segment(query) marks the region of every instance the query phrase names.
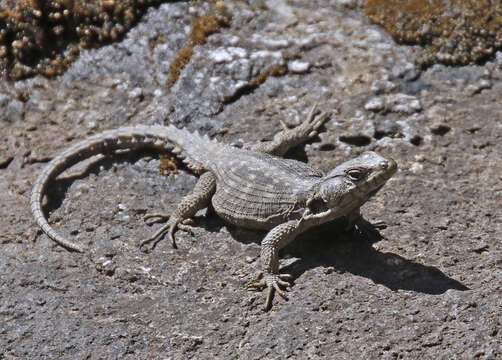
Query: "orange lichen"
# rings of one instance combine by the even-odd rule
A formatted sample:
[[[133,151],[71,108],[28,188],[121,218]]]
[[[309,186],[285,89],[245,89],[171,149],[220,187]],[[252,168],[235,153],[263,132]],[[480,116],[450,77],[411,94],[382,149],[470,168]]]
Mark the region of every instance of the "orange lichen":
[[[212,10],[209,15],[198,17],[193,21],[192,27],[189,35],[189,39],[186,45],[180,49],[176,57],[171,64],[169,68],[169,77],[167,81],[167,87],[170,88],[176,83],[182,70],[190,60],[194,52],[193,47],[196,45],[201,45],[205,43],[208,36],[219,31],[222,27],[226,27],[230,26],[232,16],[224,5],[222,1],[218,1],[215,9]]]
[[[426,67],[438,62],[453,65],[465,65],[480,62],[492,56],[497,50],[502,49],[502,3],[487,0],[366,0],[364,7],[365,13],[371,21],[384,27],[398,43],[422,45],[424,49],[416,59],[421,66]]]
[[[247,84],[247,89],[245,90],[250,90],[255,88],[263,83],[269,76],[273,76],[277,77],[285,75],[287,72],[287,66],[285,65],[273,65],[265,71],[252,78]]]
[[[281,64],[277,64],[279,65],[274,65],[270,66],[267,70],[259,74],[252,78],[245,84],[241,87],[230,97],[224,100],[225,103],[229,103],[233,102],[244,94],[251,92],[264,82],[270,76],[279,77],[285,75],[288,71],[287,65]]]
[[[194,51],[192,45],[187,47],[183,47],[178,53],[176,57],[170,65],[169,68],[169,77],[167,81],[167,87],[169,88],[173,86],[179,77],[181,71],[188,63],[193,55]]]
[[[167,153],[163,153],[159,155],[160,161],[159,166],[158,166],[160,171],[162,175],[167,176],[173,174],[177,174],[178,172],[178,162],[176,157],[172,154]]]

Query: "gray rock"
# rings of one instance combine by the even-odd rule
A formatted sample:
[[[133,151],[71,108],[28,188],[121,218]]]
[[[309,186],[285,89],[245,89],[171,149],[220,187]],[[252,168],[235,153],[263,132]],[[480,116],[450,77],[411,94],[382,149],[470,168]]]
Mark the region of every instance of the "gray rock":
[[[205,44],[195,46],[194,55],[171,90],[166,87],[170,64],[186,42],[195,16],[209,13],[209,2],[172,2],[154,8],[119,42],[83,52],[66,73],[55,79],[35,78],[15,83],[0,82],[1,127],[0,153],[10,156],[0,163],[0,336],[1,355],[7,358],[67,358],[176,359],[310,359],[430,358],[502,358],[500,308],[502,209],[500,187],[502,140],[500,121],[501,77],[499,56],[490,64],[459,67],[434,66],[423,72],[411,68],[416,52],[408,46],[397,46],[385,32],[363,18],[362,1],[304,2],[279,0],[266,2],[225,2],[233,15],[231,26],[209,36]],[[39,233],[29,217],[28,198],[32,183],[45,166],[44,162],[87,135],[106,129],[139,123],[170,123],[207,133],[227,142],[257,142],[280,129],[281,121],[289,125],[299,124],[316,101],[319,109],[334,112],[316,141],[287,155],[327,170],[368,148],[396,158],[400,171],[361,211],[369,223],[385,222],[378,235],[345,230],[341,223],[313,230],[283,251],[283,271],[295,274],[290,302],[277,301],[269,314],[261,311],[264,295],[245,289],[257,272],[261,232],[237,231],[203,210],[195,218],[192,234],[180,232],[176,251],[165,239],[151,253],[140,252],[136,244],[163,225],[145,223],[141,217],[148,212],[169,212],[194,185],[196,177],[180,167],[178,175],[161,176],[158,160],[140,160],[144,154],[122,153],[80,164],[54,181],[44,208],[53,226],[61,233],[74,236],[91,250],[83,256],[65,252]],[[293,58],[311,64],[307,72],[269,76],[254,87],[243,86],[272,67],[288,65]],[[488,79],[492,85],[470,96],[464,89]],[[374,111],[364,107],[372,99],[381,99],[385,108]],[[443,137],[432,133],[437,123],[451,128]],[[12,101],[14,109],[8,119],[4,115]]]
[[[24,103],[18,100],[14,99],[0,93],[0,121],[4,122],[13,123],[17,123],[23,120],[24,112]]]

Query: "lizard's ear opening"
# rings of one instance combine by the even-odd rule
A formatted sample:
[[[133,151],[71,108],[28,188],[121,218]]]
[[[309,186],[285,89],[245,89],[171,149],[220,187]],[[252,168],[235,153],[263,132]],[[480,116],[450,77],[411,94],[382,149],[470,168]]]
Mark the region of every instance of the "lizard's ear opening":
[[[322,182],[319,191],[320,196],[325,203],[326,203],[329,208],[337,204],[343,197],[347,190],[348,185],[342,176],[337,176],[332,178],[329,178]]]

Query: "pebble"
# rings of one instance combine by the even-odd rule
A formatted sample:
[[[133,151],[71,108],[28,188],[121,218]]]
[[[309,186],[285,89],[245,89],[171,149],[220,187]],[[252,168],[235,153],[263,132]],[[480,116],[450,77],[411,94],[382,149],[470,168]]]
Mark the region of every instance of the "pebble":
[[[296,60],[295,60],[288,62],[288,70],[293,73],[304,73],[308,71],[310,67],[310,63],[308,62]]]
[[[407,114],[412,114],[421,111],[422,107],[420,101],[416,97],[400,93],[395,94],[390,94],[388,95],[375,97],[369,100],[364,106],[367,111],[378,112],[384,110],[388,112],[400,113]]]

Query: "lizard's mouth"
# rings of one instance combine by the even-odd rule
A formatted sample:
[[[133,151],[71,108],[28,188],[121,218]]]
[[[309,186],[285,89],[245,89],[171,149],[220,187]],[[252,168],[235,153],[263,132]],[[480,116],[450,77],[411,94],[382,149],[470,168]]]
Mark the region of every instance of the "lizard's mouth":
[[[381,185],[375,189],[368,193],[369,198],[370,197],[372,197],[386,184],[383,184]]]
[[[380,167],[380,172],[378,173],[371,179],[367,182],[371,185],[371,183],[381,183],[376,188],[368,192],[368,197],[372,197],[385,185],[388,179],[392,177],[392,176],[397,170],[397,164],[392,158],[388,158],[384,160],[386,161],[381,162]]]

